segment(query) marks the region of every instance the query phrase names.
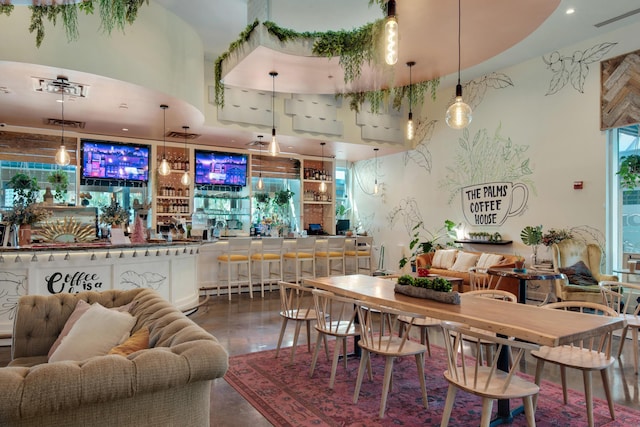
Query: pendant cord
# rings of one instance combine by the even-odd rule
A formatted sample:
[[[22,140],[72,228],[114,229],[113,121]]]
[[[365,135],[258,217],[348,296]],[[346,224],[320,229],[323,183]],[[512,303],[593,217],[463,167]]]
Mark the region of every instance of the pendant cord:
[[[460,84],[460,79],[461,57],[461,0],[459,0],[458,19],[458,84]]]

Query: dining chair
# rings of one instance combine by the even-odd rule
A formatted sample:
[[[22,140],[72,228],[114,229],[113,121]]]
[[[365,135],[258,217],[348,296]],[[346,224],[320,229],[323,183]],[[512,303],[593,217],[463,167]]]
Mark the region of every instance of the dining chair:
[[[253,291],[251,278],[250,254],[252,239],[249,237],[238,237],[227,240],[227,246],[223,253],[217,257],[218,265],[219,282],[218,287],[218,296],[221,282],[226,282],[228,289],[228,299],[231,300],[231,289],[232,285],[238,286],[238,294],[240,294],[242,284],[246,283],[249,289],[250,298],[253,298]],[[222,266],[226,266],[226,275],[223,274],[225,270]],[[246,273],[243,273],[243,266]]]
[[[353,264],[354,267],[353,274],[360,274],[363,270],[369,275],[373,274],[372,265],[372,260],[373,236],[356,236],[348,240],[350,243],[345,250],[345,259],[347,262],[346,266]]]
[[[358,344],[362,350],[353,401],[357,403],[365,371],[370,365],[370,358],[372,353],[385,357],[385,368],[382,393],[379,414],[380,419],[384,417],[388,394],[391,386],[394,361],[397,357],[415,356],[419,381],[421,387],[423,406],[428,409],[428,404],[424,372],[424,355],[427,347],[419,343],[409,340],[409,334],[414,323],[412,319],[422,318],[422,315],[395,309],[370,302],[356,301],[358,317],[362,330],[361,338]],[[406,325],[403,334],[399,336],[395,332],[398,328],[398,316],[405,316],[411,319]],[[380,315],[374,315],[369,311],[373,309],[377,311]],[[390,324],[391,328],[385,327]]]
[[[639,346],[638,332],[640,328],[640,303],[638,303],[640,296],[640,284],[629,283],[613,281],[601,281],[599,284],[602,294],[604,303],[609,307],[616,311],[619,316],[625,319],[627,325],[623,328],[618,351],[617,358],[621,357],[628,330],[631,329],[631,334],[633,347],[634,367],[634,373],[638,376]]]
[[[315,253],[316,265],[316,269],[322,268],[326,276],[339,275],[345,275],[345,246],[346,238],[343,236],[329,236],[329,237],[322,239],[316,241],[316,249]],[[339,267],[334,266],[338,262]]]
[[[471,296],[489,298],[517,304],[517,296],[510,292],[497,289],[477,289],[479,290],[469,291],[463,294],[466,296]],[[476,354],[481,364],[484,360],[489,361],[493,358],[494,351],[496,347],[495,343],[492,341],[480,342],[481,345],[480,349],[484,349],[484,356],[482,351]],[[495,336],[495,333],[475,328],[470,329],[490,335]],[[472,339],[468,337],[467,339]]]
[[[269,283],[269,292],[272,288],[272,284],[283,280],[283,256],[282,258],[284,238],[280,237],[266,237],[261,239],[261,246],[259,251],[251,255],[251,260],[252,268],[259,267],[259,272],[261,291],[261,297],[264,298],[265,283]]]
[[[295,239],[294,248],[290,251],[284,253],[283,256],[284,266],[289,265],[293,263],[295,282],[298,284],[303,277],[316,277],[315,251],[316,243],[316,236],[308,236],[306,237],[300,237]]]
[[[311,352],[311,322],[316,321],[317,317],[314,306],[313,297],[311,288],[296,284],[280,281],[279,286],[281,305],[280,315],[282,319],[281,329],[277,345],[275,357],[278,358],[284,335],[288,321],[291,320],[296,323],[294,337],[291,351],[290,362],[294,363],[295,354],[299,335],[302,324],[304,323],[306,327],[308,351]]]
[[[445,338],[445,344],[447,356],[447,370],[443,374],[449,385],[441,423],[441,427],[447,426],[450,419],[457,391],[461,390],[473,394],[482,398],[481,426],[489,426],[494,400],[499,399],[522,399],[528,426],[535,426],[535,407],[532,399],[539,391],[538,385],[517,375],[521,361],[524,357],[526,352],[538,349],[537,345],[518,340],[497,336],[472,329],[462,324],[443,321],[442,326]],[[475,352],[480,352],[480,346],[485,342],[490,342],[498,348],[495,354],[486,365],[482,364],[479,359],[473,357],[471,350],[475,347]],[[498,358],[503,348],[509,348],[512,359],[508,372],[498,369]],[[471,342],[475,343],[471,348],[467,345]]]
[[[325,344],[325,351],[329,359],[326,336],[331,336],[336,338],[336,343],[333,356],[329,388],[333,389],[340,352],[341,345],[345,370],[347,367],[347,342],[349,337],[356,337],[361,334],[360,326],[356,321],[357,310],[353,299],[339,296],[327,291],[315,289],[312,291],[316,316],[316,321],[315,328],[318,333],[310,369],[310,376],[313,376],[319,352],[322,342]]]
[[[615,409],[611,394],[608,373],[608,369],[616,360],[611,356],[612,332],[610,331],[603,335],[581,340],[568,345],[553,347],[543,346],[530,353],[537,361],[535,380],[536,384],[540,385],[543,369],[546,362],[559,365],[560,369],[564,403],[567,405],[566,368],[574,368],[582,371],[584,380],[584,388],[587,413],[587,420],[590,427],[594,426],[592,388],[592,372],[599,371],[601,375],[603,385],[609,408],[611,419],[615,420]],[[583,301],[564,301],[541,306],[541,309],[551,309],[576,311],[590,315],[599,315],[616,317],[617,313],[606,305]],[[535,406],[537,398],[533,400]]]
[[[471,291],[487,289],[498,289],[502,276],[489,275],[486,271],[486,268],[471,267],[468,271],[469,273],[469,282]]]

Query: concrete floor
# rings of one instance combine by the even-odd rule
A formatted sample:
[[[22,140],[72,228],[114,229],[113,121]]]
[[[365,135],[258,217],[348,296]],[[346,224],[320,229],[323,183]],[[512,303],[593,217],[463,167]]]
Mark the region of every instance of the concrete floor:
[[[280,305],[278,292],[265,292],[265,299],[260,298],[260,293],[256,292],[252,300],[247,293],[240,295],[234,294],[229,302],[226,295],[218,297],[213,296],[196,312],[189,317],[219,339],[231,356],[253,352],[275,349],[281,325],[281,319],[278,313]],[[272,425],[222,379],[217,379],[212,388],[212,425],[218,427],[234,427],[245,425],[255,427]],[[627,340],[622,358],[613,365],[610,374],[614,399],[617,404],[640,409],[639,386],[639,377],[634,374],[631,340]],[[570,369],[567,372],[569,387],[579,391],[583,390],[582,374]],[[558,383],[560,382],[560,370],[555,366],[547,364],[543,378]],[[594,396],[605,399],[600,377],[597,373],[593,378]],[[1,347],[0,352],[0,366],[5,366],[10,357],[10,347]],[[535,374],[535,360],[529,356],[523,366],[528,373]],[[282,347],[291,345],[293,337],[293,325],[289,325]],[[442,335],[431,333],[431,343],[442,346]],[[300,344],[306,344],[306,338],[301,333]],[[614,351],[618,349],[618,339],[614,343]],[[315,343],[315,334],[311,340]]]

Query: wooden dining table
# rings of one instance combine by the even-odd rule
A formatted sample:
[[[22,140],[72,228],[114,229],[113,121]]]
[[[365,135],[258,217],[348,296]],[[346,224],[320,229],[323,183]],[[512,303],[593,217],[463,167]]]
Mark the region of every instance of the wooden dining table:
[[[372,302],[438,319],[457,322],[540,345],[549,346],[558,346],[572,343],[578,340],[599,336],[607,332],[623,328],[625,324],[624,319],[617,317],[607,317],[560,310],[548,310],[534,305],[516,304],[485,298],[461,295],[461,304],[457,305],[438,302],[433,300],[412,297],[394,292],[395,282],[381,277],[361,275],[303,278],[305,285],[329,291],[339,295],[368,302]],[[498,401],[498,417],[495,424],[511,422],[514,414],[509,407],[509,401]]]

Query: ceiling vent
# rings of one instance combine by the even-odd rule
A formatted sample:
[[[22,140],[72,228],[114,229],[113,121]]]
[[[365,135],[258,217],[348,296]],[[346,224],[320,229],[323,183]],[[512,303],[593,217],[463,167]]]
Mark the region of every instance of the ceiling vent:
[[[65,76],[59,76],[55,79],[51,79],[35,77],[32,77],[35,92],[59,94],[63,91],[65,95],[76,98],[86,98],[88,93],[88,86],[80,83],[70,82]]]
[[[86,122],[70,120],[64,120],[52,118],[44,119],[44,124],[51,126],[60,127],[64,124],[65,127],[81,129],[84,129],[86,125]]]
[[[269,145],[270,141],[259,140],[256,140],[246,143],[247,146],[260,146],[265,147]]]
[[[186,136],[187,141],[188,140],[192,140],[196,139],[202,135],[198,134],[192,133],[179,132],[175,131],[171,131],[166,134],[166,137],[171,138],[184,140]]]
[[[640,8],[638,9],[632,10],[617,16],[601,22],[593,25],[597,28],[599,28],[605,26],[618,21],[634,15],[640,13]]]

